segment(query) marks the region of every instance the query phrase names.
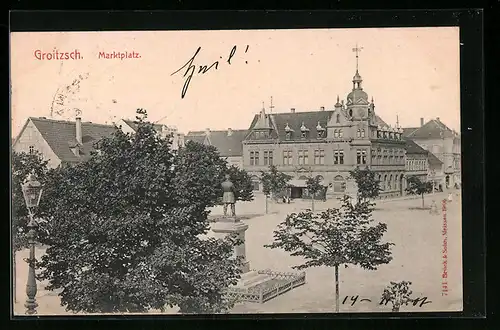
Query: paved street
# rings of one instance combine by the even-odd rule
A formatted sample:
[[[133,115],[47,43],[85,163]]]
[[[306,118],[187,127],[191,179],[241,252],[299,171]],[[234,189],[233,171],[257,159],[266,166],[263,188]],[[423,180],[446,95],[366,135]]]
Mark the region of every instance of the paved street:
[[[378,306],[381,294],[385,286],[391,281],[412,280],[412,288],[415,296],[427,296],[432,303],[417,307],[403,307],[401,311],[445,311],[460,310],[462,305],[461,234],[460,197],[454,196],[453,202],[447,205],[448,283],[449,289],[448,296],[441,296],[442,252],[443,238],[442,233],[443,215],[430,215],[428,210],[411,210],[422,205],[420,198],[382,201],[378,201],[374,219],[387,223],[389,229],[384,238],[396,244],[393,248],[393,259],[390,264],[381,266],[375,271],[369,271],[354,267],[340,269],[340,302],[347,296],[359,296],[358,302],[351,306],[347,303],[341,306],[341,312],[364,312],[376,310],[390,311],[390,306]],[[247,303],[238,304],[234,309],[235,313],[334,312],[334,270],[321,267],[306,270],[306,284],[269,301],[263,304]],[[310,206],[310,201],[296,201],[292,204],[279,204],[269,203],[269,214],[257,216],[244,221],[250,225],[246,233],[246,250],[251,269],[272,269],[278,271],[292,271],[291,267],[301,261],[281,250],[270,250],[262,246],[272,242],[272,232],[287,214]],[[70,314],[59,306],[59,299],[54,293],[45,291],[41,282],[37,296],[39,314]],[[22,259],[27,257],[27,250],[17,254],[17,293],[18,301],[15,305],[16,313],[24,313],[25,287],[27,275],[27,265]],[[265,209],[264,199],[260,194],[253,202],[237,204],[237,214],[244,216],[263,214]],[[320,210],[338,205],[338,201],[330,200],[326,202],[316,202],[316,210]],[[437,194],[425,197],[426,205],[430,205],[431,199],[435,198],[440,210],[440,202],[446,194]],[[213,210],[212,214],[216,216],[222,214],[222,206]],[[370,299],[372,302],[360,302],[361,299]]]

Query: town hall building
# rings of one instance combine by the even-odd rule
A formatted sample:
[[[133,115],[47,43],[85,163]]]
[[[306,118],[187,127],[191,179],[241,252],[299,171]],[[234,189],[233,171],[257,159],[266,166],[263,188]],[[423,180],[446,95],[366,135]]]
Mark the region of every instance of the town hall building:
[[[333,109],[325,110],[323,106],[319,111],[297,112],[292,108],[290,112],[280,113],[266,113],[264,108],[254,117],[243,143],[243,167],[254,178],[256,187],[261,171],[266,171],[271,164],[277,166],[278,170],[292,176],[290,194],[292,198],[300,198],[307,195],[306,182],[308,177],[320,176],[325,187],[327,196],[343,195],[346,188],[346,183],[350,176],[349,172],[357,167],[363,168],[367,167],[376,172],[377,179],[381,181],[381,197],[403,196],[405,187],[405,150],[406,144],[401,127],[391,127],[376,115],[374,102],[362,88],[362,78],[357,69],[352,81],[353,86],[345,104],[338,97]]]

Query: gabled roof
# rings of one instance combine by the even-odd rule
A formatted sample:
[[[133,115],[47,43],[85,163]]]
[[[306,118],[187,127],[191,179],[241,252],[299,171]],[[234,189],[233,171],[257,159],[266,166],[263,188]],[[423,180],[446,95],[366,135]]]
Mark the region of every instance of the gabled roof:
[[[406,138],[404,139],[406,144],[405,147],[407,155],[408,154],[427,154],[428,152],[428,151],[424,149],[417,144],[413,141],[410,139]]]
[[[76,126],[75,122],[57,120],[42,118],[31,117],[27,120],[31,120],[51,149],[62,162],[78,162],[86,159],[90,156],[90,152],[94,149],[93,144],[104,137],[110,137],[116,131],[116,127],[109,125],[97,124],[89,122],[82,122],[82,144],[80,151],[81,156],[77,156],[71,151],[70,146],[76,144]]]
[[[231,134],[228,134],[230,130],[220,130],[210,131],[208,135],[208,140],[209,144],[217,148],[217,149],[221,157],[235,157],[243,155],[243,145],[242,143],[246,135],[247,130],[239,130],[231,129]],[[185,140],[187,141],[191,140],[199,143],[203,143],[207,137],[206,133],[201,131],[190,131],[186,136]]]
[[[407,135],[407,137],[414,139],[438,139],[444,137],[451,137],[454,135],[453,131],[438,119],[432,119],[425,124]]]
[[[134,120],[124,119],[122,120],[135,131],[137,130],[137,124]],[[153,124],[153,127],[157,132],[161,132],[162,130],[162,126],[164,125],[158,124]]]
[[[429,152],[428,153],[428,158],[429,164],[434,165],[441,165],[444,163],[436,157],[433,153]]]

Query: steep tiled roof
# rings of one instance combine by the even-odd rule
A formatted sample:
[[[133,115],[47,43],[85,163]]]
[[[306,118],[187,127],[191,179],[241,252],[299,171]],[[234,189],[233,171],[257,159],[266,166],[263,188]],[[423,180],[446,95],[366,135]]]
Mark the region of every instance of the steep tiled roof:
[[[297,140],[301,139],[301,127],[303,122],[306,128],[309,129],[309,136],[316,138],[318,131],[316,129],[319,121],[321,127],[326,128],[329,120],[334,111],[332,110],[326,110],[322,111],[296,112],[277,113],[269,114],[270,119],[277,131],[277,135],[274,129],[270,138],[273,139],[279,138],[281,140],[286,140],[286,134],[285,127],[289,127],[296,133],[292,134],[291,140]],[[375,115],[375,125],[388,126],[378,115]],[[252,129],[258,121],[260,115],[256,114],[249,128]]]
[[[294,131],[291,138],[292,140],[301,139],[301,129],[302,123],[309,131],[309,137],[317,137],[318,130],[316,129],[319,121],[321,127],[326,128],[328,122],[330,117],[333,113],[333,111],[310,111],[312,112],[278,113],[272,114],[271,117],[276,126],[280,140],[286,140],[286,134],[285,127],[290,127]]]
[[[434,165],[441,165],[444,163],[438,159],[433,153],[429,152],[428,153],[428,158],[429,164]]]
[[[132,120],[124,119],[123,121],[128,125],[135,131],[137,130],[137,124],[136,122]],[[159,124],[153,124],[154,129],[157,131],[161,131],[163,125]]]
[[[406,146],[405,144],[406,153],[409,154],[427,154],[428,152],[413,141],[411,139],[405,138]]]
[[[185,140],[185,142],[191,141],[196,142],[202,144],[204,144],[206,139],[206,135],[205,134],[200,132],[195,132],[199,134],[191,134],[194,132],[190,132],[186,135]]]
[[[80,148],[81,152],[81,157],[76,156],[70,149],[70,145],[76,143],[76,126],[75,122],[56,120],[41,118],[30,117],[30,119],[39,131],[52,150],[62,162],[78,162],[84,160],[90,156],[90,152],[94,149],[92,144],[104,137],[109,137],[115,132],[116,128],[110,125],[97,124],[89,122],[82,122],[82,140],[83,146]]]
[[[418,129],[418,127],[409,127],[407,128],[403,128],[403,137],[407,137],[412,133]]]
[[[243,145],[242,143],[246,135],[247,130],[236,130],[232,129],[230,135],[228,134],[228,130],[220,130],[210,131],[208,137],[209,144],[216,147],[222,157],[235,157],[243,155]],[[185,140],[187,141],[191,140],[196,142],[203,143],[205,140],[206,136],[204,131],[190,131],[186,136]]]
[[[414,139],[438,139],[444,137],[449,137],[453,136],[453,131],[444,124],[438,119],[432,119],[422,126],[414,131],[408,134],[407,137]]]

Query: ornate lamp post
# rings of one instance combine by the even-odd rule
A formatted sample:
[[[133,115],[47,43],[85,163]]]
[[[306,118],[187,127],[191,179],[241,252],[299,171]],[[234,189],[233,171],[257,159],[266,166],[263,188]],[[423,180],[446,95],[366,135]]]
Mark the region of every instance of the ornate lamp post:
[[[26,309],[26,314],[31,315],[36,313],[36,309],[38,305],[36,302],[36,298],[37,288],[35,276],[35,247],[36,231],[38,226],[34,219],[33,212],[33,208],[36,208],[39,204],[42,193],[42,184],[36,180],[33,174],[30,174],[22,186],[23,194],[29,214],[30,220],[27,226],[29,230],[27,234],[28,242],[30,249],[30,253],[28,262],[29,264],[29,270],[26,288],[27,298],[25,305]]]

